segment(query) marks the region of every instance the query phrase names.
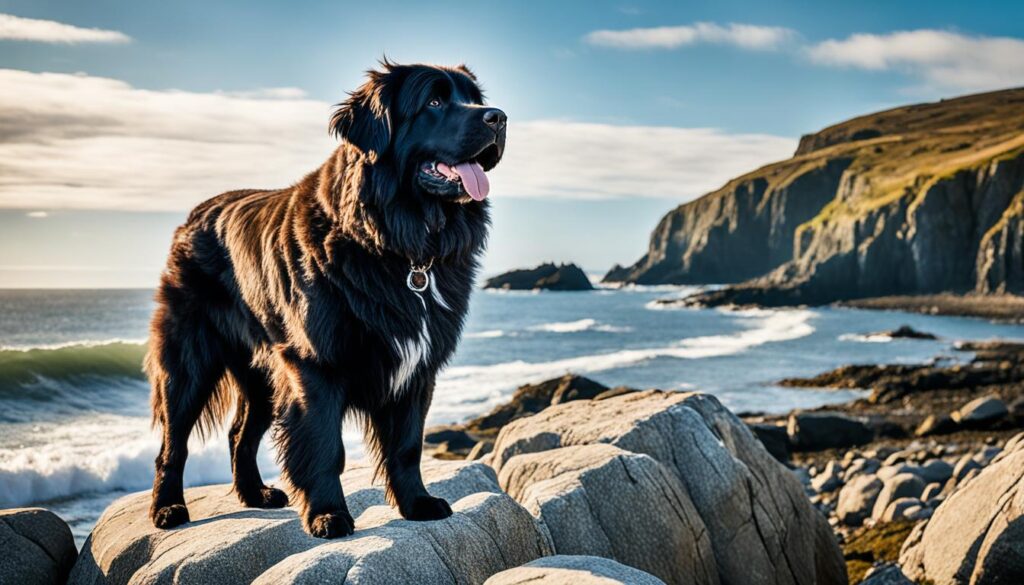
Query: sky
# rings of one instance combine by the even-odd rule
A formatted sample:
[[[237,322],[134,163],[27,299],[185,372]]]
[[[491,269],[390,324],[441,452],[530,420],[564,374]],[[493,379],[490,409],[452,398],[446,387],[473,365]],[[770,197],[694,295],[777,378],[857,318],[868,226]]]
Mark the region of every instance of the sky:
[[[194,204],[228,189],[285,187],[320,165],[337,145],[325,129],[330,110],[383,55],[400,62],[466,63],[479,75],[490,102],[506,111],[510,118],[506,158],[491,174],[494,227],[483,265],[486,274],[545,261],[576,262],[592,273],[635,261],[645,251],[651,229],[665,211],[717,188],[731,178],[791,155],[800,136],[848,118],[899,105],[1024,84],[1024,2],[763,2],[726,0],[711,2],[339,2],[178,1],[174,2],[0,0],[0,287],[154,287],[174,230]]]

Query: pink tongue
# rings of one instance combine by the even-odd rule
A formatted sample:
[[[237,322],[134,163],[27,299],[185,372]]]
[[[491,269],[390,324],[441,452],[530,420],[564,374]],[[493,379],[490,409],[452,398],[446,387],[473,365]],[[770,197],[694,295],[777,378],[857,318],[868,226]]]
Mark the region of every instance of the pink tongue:
[[[476,201],[481,201],[485,199],[489,192],[489,181],[481,165],[475,162],[463,162],[453,167],[453,169],[460,177],[463,185],[469,195]]]

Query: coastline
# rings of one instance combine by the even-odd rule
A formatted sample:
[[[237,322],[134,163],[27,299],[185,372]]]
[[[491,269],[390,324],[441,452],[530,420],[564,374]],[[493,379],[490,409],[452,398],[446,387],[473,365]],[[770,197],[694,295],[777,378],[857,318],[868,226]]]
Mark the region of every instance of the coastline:
[[[978,294],[937,294],[935,295],[907,295],[878,297],[836,302],[835,306],[876,310],[901,311],[934,315],[975,317],[1010,323],[1024,323],[1024,296],[1005,294],[982,295]]]
[[[813,389],[862,389],[871,392],[865,397],[808,409],[794,409],[784,414],[737,413],[768,451],[796,475],[813,505],[828,519],[833,534],[843,550],[851,583],[859,583],[872,570],[881,571],[897,562],[913,528],[932,516],[953,491],[965,485],[1019,440],[1024,426],[1024,343],[956,341],[955,351],[973,354],[965,365],[939,355],[923,364],[851,364],[810,377],[779,380],[779,386]],[[506,425],[533,416],[543,417],[547,409],[571,400],[600,401],[644,391],[627,387],[609,388],[590,378],[568,374],[560,378],[520,387],[509,401],[466,423],[429,428],[427,452],[436,459],[492,460],[495,439]],[[875,336],[894,335],[910,340],[934,338],[927,333],[903,328]],[[895,477],[911,487],[901,487],[899,497],[884,494],[884,487]]]
[[[711,308],[715,307],[756,308],[785,308],[829,306],[880,311],[892,311],[941,316],[970,317],[980,318],[1000,323],[1017,324],[1024,323],[1024,296],[1009,294],[948,293],[917,295],[898,295],[814,302],[801,302],[800,298],[780,293],[772,293],[772,289],[747,286],[735,286],[700,292],[681,298],[657,299],[655,303],[664,307]]]

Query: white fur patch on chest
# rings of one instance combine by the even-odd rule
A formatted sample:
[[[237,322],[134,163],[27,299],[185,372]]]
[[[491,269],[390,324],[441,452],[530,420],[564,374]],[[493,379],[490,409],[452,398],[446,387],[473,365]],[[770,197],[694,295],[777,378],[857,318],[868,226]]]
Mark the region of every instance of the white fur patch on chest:
[[[429,358],[431,346],[431,341],[426,312],[426,303],[420,294],[416,293],[424,307],[424,313],[421,319],[421,327],[417,336],[404,340],[393,338],[392,343],[398,357],[398,364],[391,376],[390,385],[391,394],[395,397],[400,396],[405,387],[416,371],[419,366]]]
[[[436,280],[432,275],[429,279],[429,285],[432,298],[436,304],[445,310],[451,312],[452,308],[447,303],[443,297],[436,283]]]

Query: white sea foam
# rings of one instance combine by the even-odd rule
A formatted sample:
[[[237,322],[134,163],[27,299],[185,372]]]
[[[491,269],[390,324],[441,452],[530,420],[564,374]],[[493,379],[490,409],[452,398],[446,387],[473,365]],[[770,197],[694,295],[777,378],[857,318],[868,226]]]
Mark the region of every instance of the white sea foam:
[[[502,330],[498,329],[499,330],[487,330],[485,331],[468,333],[463,336],[466,338],[474,339],[478,339],[499,338],[505,336],[506,332]]]
[[[519,360],[488,365],[461,366],[448,368],[439,375],[437,396],[445,396],[444,404],[436,402],[432,412],[438,418],[453,418],[480,410],[480,402],[496,403],[509,391],[520,385],[540,381],[570,372],[585,374],[627,367],[658,358],[683,359],[699,359],[737,354],[759,345],[796,339],[812,334],[815,329],[810,323],[814,313],[807,310],[748,310],[731,312],[739,318],[744,329],[734,334],[704,336],[684,339],[669,346],[620,350],[608,353],[572,357],[542,362],[527,362]],[[475,398],[472,404],[465,404]]]
[[[841,341],[849,341],[867,343],[887,343],[893,341],[893,337],[888,335],[880,334],[862,335],[864,334],[842,334],[837,338]]]
[[[546,323],[529,327],[528,329],[532,331],[555,333],[573,333],[587,331],[616,332],[626,332],[631,331],[631,328],[614,326],[600,323],[596,320],[591,318],[586,318],[575,321]]]
[[[159,436],[149,429],[148,419],[108,415],[86,420],[61,424],[39,429],[29,445],[0,449],[0,509],[81,496],[86,494],[119,490],[135,491],[148,489],[152,484],[154,473],[154,461],[159,449]],[[194,439],[190,444],[184,479],[186,487],[231,482],[231,468],[226,438],[220,434],[202,443]],[[270,481],[279,475],[272,443],[265,437],[257,458],[264,479]],[[349,423],[344,436],[349,461],[362,458],[361,430]]]

